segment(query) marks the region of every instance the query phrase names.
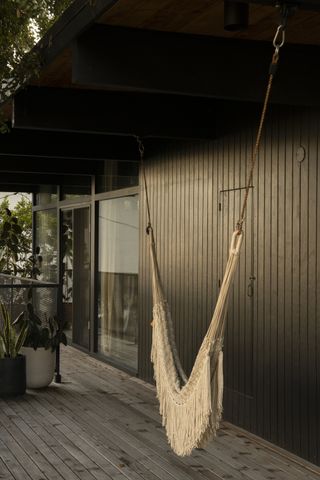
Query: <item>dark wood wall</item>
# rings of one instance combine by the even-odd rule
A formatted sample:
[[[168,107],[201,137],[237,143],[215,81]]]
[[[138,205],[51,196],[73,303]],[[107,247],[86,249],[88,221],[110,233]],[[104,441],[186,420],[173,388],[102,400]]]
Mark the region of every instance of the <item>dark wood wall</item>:
[[[320,111],[271,107],[256,171],[248,209],[245,242],[230,305],[225,343],[225,381],[224,418],[249,430],[315,463],[320,464],[320,327],[319,319],[320,291],[320,188],[319,157]],[[226,257],[232,228],[237,219],[245,183],[247,162],[252,146],[257,120],[252,117],[251,126],[234,125],[234,133],[229,133],[209,142],[160,142],[146,145],[146,167],[154,228],[162,276],[174,319],[178,348],[185,368],[189,373],[212,314]],[[151,299],[149,261],[145,230],[146,217],[144,196],[141,191],[140,308],[139,375],[146,380],[152,380],[152,368],[150,363],[151,321]]]

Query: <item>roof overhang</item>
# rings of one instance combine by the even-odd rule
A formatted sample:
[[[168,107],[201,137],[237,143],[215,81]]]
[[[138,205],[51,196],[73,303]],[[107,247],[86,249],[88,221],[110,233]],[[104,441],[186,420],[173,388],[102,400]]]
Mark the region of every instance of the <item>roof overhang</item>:
[[[86,135],[88,142],[96,142],[101,135],[107,158],[136,159],[136,147],[132,135],[137,134],[155,137],[178,138],[211,138],[227,129],[227,117],[236,119],[238,114],[231,101],[239,100],[249,102],[254,110],[262,98],[272,51],[272,40],[279,21],[279,13],[273,0],[255,0],[251,1],[249,28],[242,32],[226,32],[223,27],[224,0],[141,0],[137,3],[130,0],[76,0],[55,24],[36,47],[43,57],[43,67],[38,77],[31,80],[26,88],[15,96],[15,133],[20,130],[36,139],[37,134],[57,136],[56,141],[66,141],[71,144],[76,136]],[[290,4],[298,5],[297,13],[290,19],[286,35],[287,44],[283,50],[273,98],[273,102],[291,105],[320,105],[318,86],[320,82],[319,48],[320,44],[320,2],[316,0],[294,1]],[[50,140],[44,146],[41,158],[50,158]]]

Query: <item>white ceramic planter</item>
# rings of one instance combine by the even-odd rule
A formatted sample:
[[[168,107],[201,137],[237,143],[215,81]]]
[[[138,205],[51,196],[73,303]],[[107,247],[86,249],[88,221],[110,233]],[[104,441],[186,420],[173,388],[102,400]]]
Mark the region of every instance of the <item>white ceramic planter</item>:
[[[36,350],[30,347],[22,347],[21,352],[26,358],[26,384],[27,388],[35,389],[40,388],[46,387],[52,382],[54,374],[55,368],[55,352],[53,352],[49,349],[39,348]]]

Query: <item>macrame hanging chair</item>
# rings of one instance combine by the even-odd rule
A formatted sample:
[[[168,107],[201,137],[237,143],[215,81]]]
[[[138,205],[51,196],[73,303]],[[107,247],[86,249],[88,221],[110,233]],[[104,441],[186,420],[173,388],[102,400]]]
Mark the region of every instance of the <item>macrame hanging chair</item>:
[[[170,444],[175,453],[182,456],[190,454],[194,448],[201,448],[208,439],[216,433],[222,413],[223,379],[223,354],[222,349],[224,325],[228,296],[237,266],[243,234],[236,231],[233,235],[227,264],[216,307],[209,327],[198,353],[189,378],[184,373],[178,355],[174,338],[172,321],[169,306],[165,298],[160,277],[153,236],[150,231],[150,240],[153,300],[153,329],[151,359],[153,363],[158,397],[160,404],[160,411]]]
[[[190,455],[193,449],[203,447],[209,439],[216,434],[222,415],[223,383],[223,340],[228,298],[235,275],[244,234],[242,229],[245,218],[246,207],[258,151],[273,79],[278,61],[280,48],[284,42],[284,32],[285,28],[282,23],[278,28],[274,41],[275,52],[272,59],[268,84],[259,125],[255,146],[253,150],[245,194],[240,217],[235,230],[232,235],[228,258],[224,275],[215,309],[209,327],[201,345],[189,378],[183,370],[178,354],[174,334],[174,330],[169,306],[164,293],[160,275],[153,229],[151,223],[150,207],[144,162],[144,148],[141,140],[137,137],[139,146],[146,198],[148,221],[147,231],[149,238],[151,261],[153,302],[152,341],[151,359],[153,364],[158,399],[160,404],[160,412],[169,442],[174,452],[180,456]]]

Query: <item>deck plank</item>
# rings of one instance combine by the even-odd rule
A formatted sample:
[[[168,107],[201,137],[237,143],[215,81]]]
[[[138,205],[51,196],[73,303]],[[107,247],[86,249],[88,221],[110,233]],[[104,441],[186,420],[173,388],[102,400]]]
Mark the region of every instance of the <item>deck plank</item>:
[[[29,457],[24,450],[16,441],[10,433],[4,427],[0,427],[0,437],[2,441],[12,454],[13,453],[16,459],[24,468],[30,475],[33,480],[43,480],[44,476],[40,469],[34,463]],[[3,471],[2,474],[1,463],[0,465],[0,478],[6,478]]]
[[[0,459],[0,478],[3,480],[14,480],[14,478],[7,468],[4,462]]]
[[[3,462],[7,468],[9,472],[13,475],[15,479],[20,480],[24,480],[26,479],[31,480],[31,478],[24,469],[4,442],[0,439],[0,457]],[[0,433],[1,439],[4,435],[3,429],[0,429]]]
[[[33,429],[35,433],[54,453],[70,470],[69,478],[75,480],[81,479],[86,480],[94,480],[95,477],[80,463],[72,455],[65,446],[65,442],[57,439],[56,435],[45,427],[47,423],[46,417],[39,418],[39,416],[35,415],[35,409],[28,405],[30,403],[20,402],[13,405],[16,411],[29,427]]]
[[[154,462],[160,461],[168,475],[171,467],[166,464],[173,464],[179,469],[171,472],[176,478],[180,478],[181,472],[183,472],[182,478],[199,478],[199,475],[194,476],[192,469],[186,470],[186,461],[182,462],[174,454],[170,455],[170,449],[167,444],[163,428],[159,429],[159,421],[155,421],[147,415],[135,411],[135,404],[131,403],[129,405],[119,404],[118,398],[111,395],[106,396],[100,393],[96,396],[91,395],[85,409],[85,415],[89,414],[92,420],[99,421],[99,426],[101,426],[101,409],[105,410],[104,416],[109,416],[108,423],[103,422],[103,427],[104,431],[111,430],[111,425],[115,419],[120,418],[124,419],[124,423],[121,424],[121,429],[127,439],[130,439],[131,444],[139,438],[139,432],[148,432],[151,428],[155,433],[155,438],[152,438],[155,448],[150,450],[150,439],[142,438],[139,449],[143,448],[147,456],[150,452]],[[209,473],[206,471],[202,460],[199,464],[193,457],[192,461],[193,467],[198,468],[198,472],[204,472],[206,477],[217,478],[213,472]],[[81,406],[77,397],[74,393],[75,402],[72,410],[77,411]],[[64,399],[65,407],[69,407],[73,404],[68,394],[68,399]],[[222,478],[230,474],[225,464],[222,473]],[[138,436],[129,435],[135,433],[135,429],[132,430],[131,424],[137,425]],[[160,437],[163,451],[159,459]],[[82,397],[81,402],[82,406],[86,403],[86,399]],[[81,422],[83,419],[83,412],[81,415]],[[97,413],[94,413],[97,406]],[[93,424],[89,419],[88,423]],[[115,431],[111,431],[112,436]],[[157,420],[160,420],[157,414]],[[235,478],[234,475],[230,478]],[[244,478],[240,475],[239,478]]]
[[[91,402],[81,411],[81,405],[72,401],[72,396],[60,397],[63,407],[56,410],[54,403],[55,397],[47,394],[47,397],[41,401],[41,406],[50,410],[51,417],[53,416],[53,423],[58,421],[54,419],[55,415],[63,421],[63,426],[58,429],[60,430],[64,429],[65,436],[67,435],[66,426],[70,435],[77,435],[79,440],[83,440],[87,446],[96,450],[96,454],[108,459],[111,463],[108,467],[108,471],[112,466],[121,469],[121,473],[125,475],[130,475],[128,478],[138,479],[157,480],[157,477],[150,472],[144,466],[139,464],[139,452],[136,452],[128,442],[122,443],[111,436],[107,428],[105,427],[101,417],[95,418],[92,413],[89,414],[85,412],[92,408]],[[74,416],[73,411],[80,413],[78,417]],[[109,473],[114,477],[115,473],[120,474],[115,471]],[[83,408],[84,402],[81,403]],[[90,400],[93,400],[91,395]]]
[[[0,479],[9,480],[214,480],[320,480],[320,469],[253,436],[227,423],[223,424],[216,439],[205,449],[198,449],[189,457],[179,458],[170,450],[161,423],[154,387],[68,346],[62,353],[63,384],[59,385],[52,384],[49,388],[37,391],[29,391],[25,396],[14,399],[0,399]]]

